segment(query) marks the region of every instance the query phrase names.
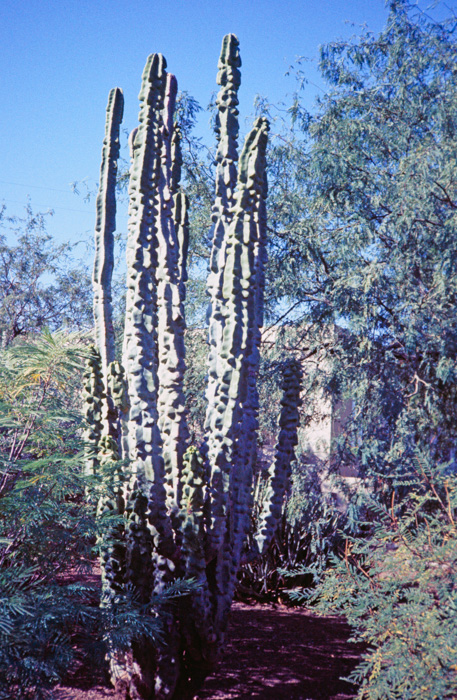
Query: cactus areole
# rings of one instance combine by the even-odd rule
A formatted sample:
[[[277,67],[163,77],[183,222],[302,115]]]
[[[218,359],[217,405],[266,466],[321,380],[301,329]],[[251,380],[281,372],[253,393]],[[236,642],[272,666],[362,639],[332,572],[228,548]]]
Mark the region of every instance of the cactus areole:
[[[96,346],[85,373],[86,467],[89,474],[100,473],[110,484],[98,504],[99,512],[114,511],[122,516],[101,541],[102,606],[111,606],[128,590],[153,615],[163,615],[167,626],[165,643],[157,646],[147,639],[133,640],[127,650],[110,647],[108,656],[112,681],[118,698],[191,698],[216,663],[223,642],[250,516],[258,423],[258,398],[256,386],[262,317],[266,237],[266,187],[265,163],[268,123],[262,116],[255,121],[238,159],[238,96],[241,64],[237,38],[231,34],[224,37],[218,70],[216,181],[213,211],[214,232],[208,283],[210,301],[206,436],[202,445],[190,445],[183,388],[184,364],[184,307],[188,230],[187,199],[179,184],[181,161],[178,126],[174,122],[177,79],[166,71],[166,61],[159,53],[149,56],[142,77],[139,124],[129,138],[131,156],[127,256],[127,289],[122,361],[115,361],[111,298],[115,220],[115,187],[123,93],[116,88],[109,96],[97,208],[96,253],[93,281]],[[298,418],[300,367],[292,360],[287,364],[276,454],[270,469],[270,496],[255,540],[258,554],[267,546],[276,528],[289,469],[294,456]],[[178,577],[198,582],[198,590],[162,611],[152,607],[151,601]]]

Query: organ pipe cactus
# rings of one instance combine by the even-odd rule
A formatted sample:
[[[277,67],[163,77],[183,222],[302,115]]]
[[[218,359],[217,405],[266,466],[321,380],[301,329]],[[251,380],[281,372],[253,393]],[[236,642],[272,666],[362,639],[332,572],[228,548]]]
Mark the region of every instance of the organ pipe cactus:
[[[112,315],[111,281],[114,263],[114,240],[113,236],[116,226],[116,186],[117,166],[120,144],[119,139],[120,125],[122,121],[124,104],[123,93],[119,88],[114,88],[109,94],[100,173],[100,185],[96,203],[95,250],[95,259],[93,277],[95,329],[95,340],[100,353],[103,373],[106,378],[108,365],[115,360],[115,342]]]
[[[241,63],[237,38],[231,34],[224,38],[218,68],[216,182],[213,215],[214,231],[208,283],[210,302],[206,435],[202,446],[191,445],[187,428],[184,391],[184,308],[188,230],[188,201],[179,184],[182,160],[179,129],[173,122],[177,85],[160,54],[151,54],[145,66],[140,94],[139,126],[129,138],[131,156],[127,256],[127,290],[122,362],[115,362],[111,312],[111,284],[115,204],[114,185],[123,94],[117,89],[110,93],[97,210],[94,294],[97,350],[93,353],[85,375],[87,468],[90,473],[109,467],[112,497],[103,497],[99,509],[117,509],[125,525],[114,534],[115,543],[102,541],[103,605],[112,604],[125,588],[132,590],[144,606],[170,582],[180,577],[193,578],[199,586],[184,606],[168,611],[168,644],[156,649],[146,640],[132,644],[128,651],[110,652],[111,675],[119,698],[191,698],[215,663],[222,645],[244,543],[249,526],[259,409],[256,385],[261,335],[266,239],[266,154],[268,123],[262,116],[255,121],[238,159],[238,96]],[[270,474],[270,495],[255,542],[259,554],[274,534],[296,442],[301,368],[292,360],[287,364],[276,457]]]

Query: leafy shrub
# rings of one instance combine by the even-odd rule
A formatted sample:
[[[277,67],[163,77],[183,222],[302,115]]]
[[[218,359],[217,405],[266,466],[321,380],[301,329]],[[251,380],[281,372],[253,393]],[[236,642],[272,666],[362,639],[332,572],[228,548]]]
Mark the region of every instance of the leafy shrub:
[[[128,590],[120,590],[117,600],[109,609],[100,609],[100,586],[96,572],[98,545],[105,532],[116,526],[116,520],[105,513],[97,517],[95,503],[85,498],[89,478],[83,475],[83,459],[77,385],[81,380],[81,359],[87,354],[79,336],[45,331],[23,343],[14,345],[0,354],[0,699],[27,698],[39,699],[52,696],[53,686],[64,678],[75,661],[86,663],[89,657],[101,666],[110,644],[124,650],[135,640],[146,636],[157,646],[164,638],[163,630],[167,620],[167,610],[177,596],[195,588],[192,583],[179,581],[145,605],[139,603]],[[104,481],[100,475],[92,477],[91,490],[101,495]]]
[[[355,638],[367,643],[367,652],[349,679],[360,684],[359,700],[379,700],[383,698],[398,698],[402,700],[420,700],[454,698],[457,692],[457,533],[456,524],[457,502],[457,476],[442,469],[432,469],[421,458],[414,473],[410,475],[410,494],[401,504],[395,505],[395,488],[389,509],[373,499],[366,498],[367,519],[359,524],[364,536],[346,537],[343,556],[333,556],[332,567],[319,575],[315,566],[296,569],[293,574],[313,573],[318,584],[316,589],[303,589],[290,592],[292,600],[316,605],[318,611],[344,614],[355,631]],[[398,489],[406,484],[394,484]]]
[[[17,343],[1,353],[0,362],[0,688],[0,697],[43,697],[67,670],[74,655],[72,635],[78,628],[90,630],[95,627],[94,600],[98,599],[95,588],[79,582],[92,565],[97,526],[93,510],[85,501],[78,432],[80,422],[74,397],[84,346],[78,335],[44,332],[25,342]]]

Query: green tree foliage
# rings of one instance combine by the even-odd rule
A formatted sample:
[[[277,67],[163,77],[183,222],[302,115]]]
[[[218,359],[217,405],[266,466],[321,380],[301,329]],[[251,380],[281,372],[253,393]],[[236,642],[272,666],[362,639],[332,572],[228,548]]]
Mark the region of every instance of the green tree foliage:
[[[318,115],[309,122],[310,149],[307,173],[307,208],[303,211],[302,246],[308,257],[305,276],[314,278],[316,295],[310,296],[302,284],[311,322],[336,322],[348,330],[339,335],[332,352],[333,359],[326,385],[334,397],[344,393],[354,399],[356,408],[352,445],[345,443],[346,455],[351,451],[363,471],[401,473],[419,448],[439,464],[452,460],[457,426],[455,411],[457,329],[456,294],[457,240],[455,236],[457,197],[456,164],[457,88],[455,21],[435,23],[422,14],[415,14],[407,2],[392,2],[387,28],[377,37],[366,33],[354,42],[330,44],[322,49],[321,68],[331,87],[329,93],[319,101]]]
[[[12,218],[7,216],[4,208],[0,210],[0,226],[7,234],[0,234],[0,333],[2,348],[9,346],[14,339],[46,327],[55,330],[65,325],[70,331],[91,326],[91,290],[90,277],[85,270],[71,259],[72,246],[68,244],[56,244],[46,230],[46,214],[34,214],[28,204],[23,218]]]
[[[365,505],[358,510],[358,529],[313,594],[323,609],[335,609],[347,615],[360,637],[369,643],[367,654],[354,677],[361,682],[359,698],[448,698],[456,696],[455,474],[457,337],[456,290],[457,240],[455,235],[457,200],[457,86],[455,17],[437,22],[404,0],[391,2],[387,27],[377,36],[366,32],[352,41],[328,44],[321,51],[321,69],[330,86],[312,118],[303,111],[298,98],[291,115],[306,128],[306,175],[295,172],[305,199],[293,230],[301,230],[300,250],[303,266],[293,279],[311,335],[317,324],[337,323],[342,329],[327,346],[327,363],[318,379],[323,392],[336,401],[342,397],[353,399],[354,411],[333,451],[334,465],[353,464],[359,469],[361,490],[366,489]]]

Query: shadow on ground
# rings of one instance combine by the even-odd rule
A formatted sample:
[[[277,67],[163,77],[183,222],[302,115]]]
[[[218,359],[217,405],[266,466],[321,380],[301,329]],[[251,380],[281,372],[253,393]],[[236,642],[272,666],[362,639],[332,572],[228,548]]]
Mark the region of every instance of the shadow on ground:
[[[361,652],[361,647],[348,642],[350,629],[340,617],[321,617],[303,609],[289,608],[285,606],[251,605],[235,603],[232,610],[226,648],[217,671],[207,679],[204,689],[196,696],[196,700],[346,700],[355,696],[355,688],[339,678],[348,675],[357,663]],[[101,664],[90,664],[85,663],[75,670],[66,685],[58,689],[55,696],[57,700],[105,700],[114,698],[114,693],[107,683]]]
[[[227,646],[217,673],[208,678],[204,690],[197,695],[198,700],[344,700],[355,697],[355,688],[339,678],[348,675],[358,662],[361,651],[361,646],[348,643],[350,629],[340,617],[321,617],[304,610],[288,608],[284,606],[273,607],[235,603],[233,607]]]

